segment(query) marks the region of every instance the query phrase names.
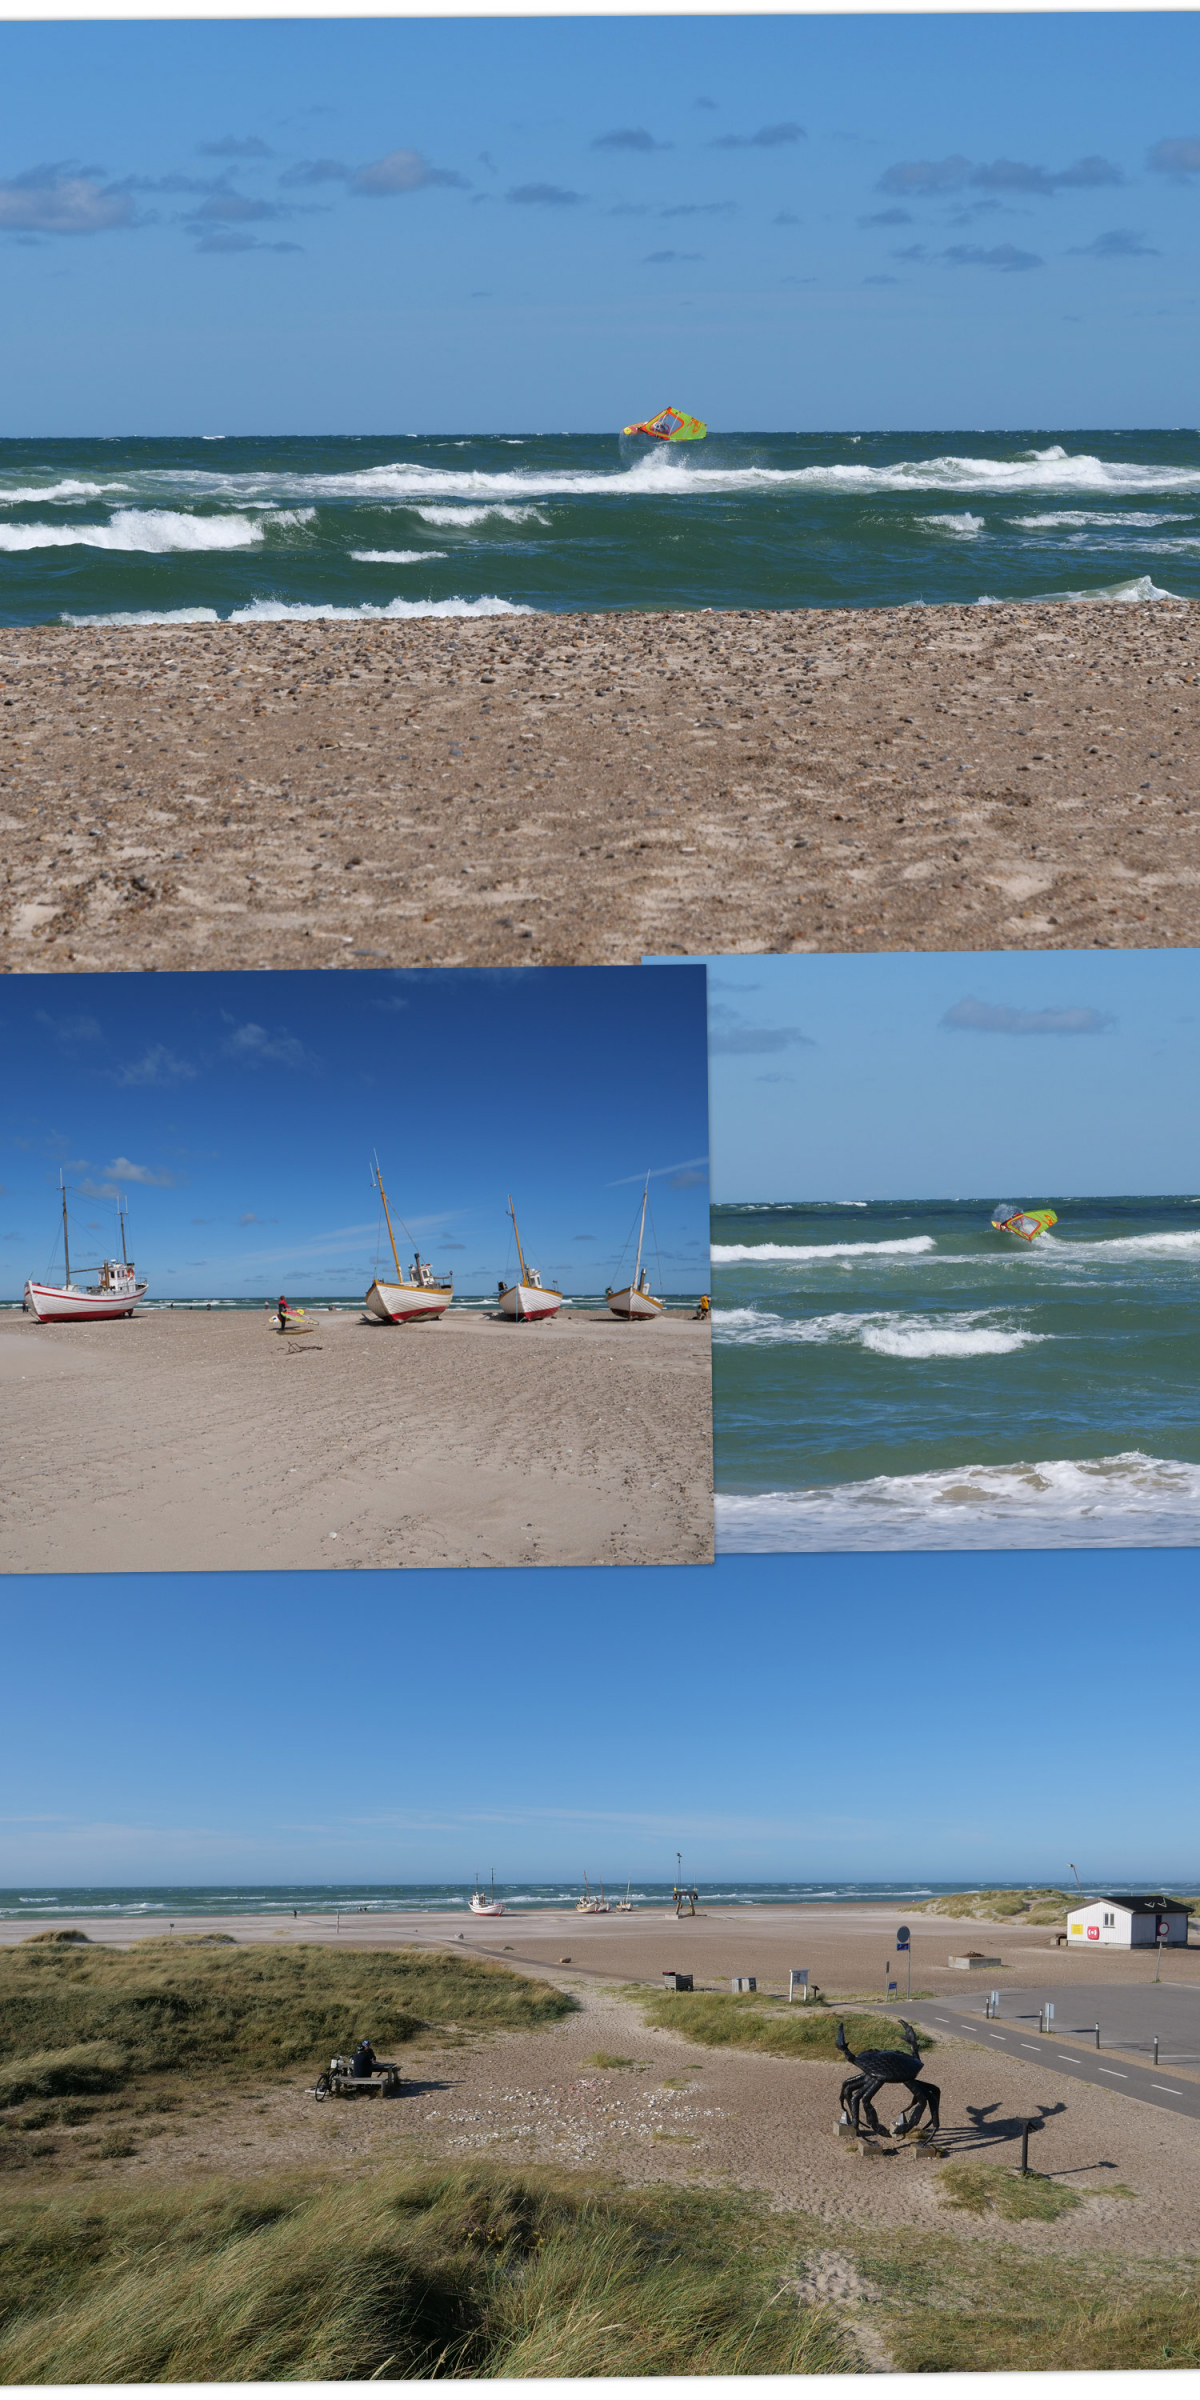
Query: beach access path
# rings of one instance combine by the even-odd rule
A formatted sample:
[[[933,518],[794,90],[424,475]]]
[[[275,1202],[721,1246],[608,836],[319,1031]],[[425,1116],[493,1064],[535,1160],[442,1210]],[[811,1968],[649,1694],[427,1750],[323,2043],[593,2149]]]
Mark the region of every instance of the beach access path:
[[[643,613],[390,623],[14,628],[0,637],[0,966],[10,971],[609,962],[658,953],[1189,945],[1200,939],[1200,605],[1174,601],[838,610]]]
[[[266,1311],[158,1310],[111,1322],[41,1326],[16,1313],[0,1322],[0,1439],[7,1464],[0,1509],[6,1569],[14,1572],[562,1564],[706,1563],[712,1556],[711,1416],[708,1327],[681,1313],[633,1327],[582,1306],[543,1326],[517,1326],[479,1310],[451,1310],[441,1322],[397,1328],[364,1322],[356,1310],[320,1312],[315,1333],[287,1338],[271,1331]]]
[[[1047,2112],[1032,2152],[1036,2168],[1083,2193],[1083,2206],[1051,2224],[969,2216],[946,2208],[936,2169],[887,2139],[870,2161],[835,2134],[842,2064],[707,2047],[645,2021],[635,1982],[660,1985],[662,1966],[691,1967],[700,1983],[720,1988],[729,1972],[757,1972],[760,1988],[780,1989],[780,1966],[806,1956],[839,1995],[873,1962],[877,1981],[896,1912],[873,1904],[789,1907],[717,1906],[694,1919],[666,1920],[660,1907],[602,1919],[519,1909],[488,1927],[443,1915],[402,1912],[317,1918],[188,1917],[175,1925],[179,1934],[228,1933],[240,1943],[323,1942],[374,1950],[417,1945],[458,1951],[538,1973],[575,1994],[581,2012],[542,2029],[439,2042],[432,2033],[401,2052],[406,2089],[397,2102],[317,2108],[304,2092],[309,2074],[264,2079],[251,2108],[215,2098],[229,2113],[168,2119],[134,2156],[91,2168],[132,2187],[187,2180],[200,2171],[250,2175],[318,2165],[357,2174],[370,2167],[450,2158],[586,2169],[629,2184],[740,2185],[820,2220],[836,2262],[839,2228],[913,2227],[982,2247],[1024,2248],[1034,2255],[1180,2258],[1200,2247],[1194,2123],[1122,2097],[1122,2085],[1090,2089],[1049,2055],[997,2050],[973,2033],[935,2026],[927,2073],[940,2085],[945,2146],[955,2160],[1013,2168],[1019,2163],[1021,2119]],[[76,1916],[61,1920],[121,1946],[165,1932],[162,1922]],[[944,1960],[970,1928],[938,1919],[932,1941],[948,1983]],[[1027,1969],[1038,1950],[1036,1928],[996,1945]],[[1125,1983],[1128,1959],[1095,1961],[1098,1984]],[[880,2122],[889,2125],[903,2094],[881,2095]],[[856,2297],[844,2260],[831,2296]],[[0,1942],[28,1939],[29,1923],[0,1926]],[[926,1981],[925,1926],[910,1915]],[[1171,1971],[1195,1972],[1195,1954],[1174,1953]]]

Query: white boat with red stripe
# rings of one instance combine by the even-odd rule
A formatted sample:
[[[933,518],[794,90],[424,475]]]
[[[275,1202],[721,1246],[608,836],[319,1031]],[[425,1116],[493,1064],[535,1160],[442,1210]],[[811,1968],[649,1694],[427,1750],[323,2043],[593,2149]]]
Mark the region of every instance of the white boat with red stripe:
[[[648,1198],[648,1176],[644,1189],[633,1278],[627,1286],[616,1289],[609,1287],[606,1292],[606,1302],[612,1314],[625,1321],[651,1321],[664,1312],[666,1303],[650,1291],[648,1276],[641,1263]]]
[[[396,1325],[440,1319],[453,1300],[453,1277],[439,1276],[416,1250],[411,1271],[406,1277],[400,1268],[388,1202],[375,1158],[371,1180],[379,1195],[395,1266],[395,1282],[376,1277],[366,1294],[364,1308],[367,1315],[379,1322]]]
[[[137,1280],[135,1265],[126,1255],[124,1204],[118,1204],[121,1233],[122,1259],[102,1261],[95,1286],[82,1286],[72,1282],[69,1255],[69,1232],[65,1182],[60,1171],[63,1227],[64,1283],[52,1284],[29,1279],[24,1286],[23,1308],[40,1322],[91,1321],[131,1316],[149,1288],[147,1282]]]

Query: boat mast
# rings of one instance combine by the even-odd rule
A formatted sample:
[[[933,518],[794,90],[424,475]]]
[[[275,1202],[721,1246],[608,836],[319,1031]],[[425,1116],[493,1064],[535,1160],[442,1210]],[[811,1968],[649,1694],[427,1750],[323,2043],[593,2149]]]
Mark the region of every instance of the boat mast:
[[[125,1227],[125,1212],[127,1205],[127,1199],[124,1207],[118,1199],[118,1210],[121,1236],[122,1256],[124,1265],[128,1267]]]
[[[70,1278],[67,1211],[65,1181],[60,1168],[60,1184],[62,1199],[63,1233],[64,1241],[64,1288],[70,1289]]]
[[[398,1284],[403,1284],[404,1279],[400,1268],[386,1195],[382,1182],[376,1154],[374,1165],[375,1182],[381,1199],[388,1230]]]
[[[648,1194],[648,1176],[644,1187],[643,1200],[633,1283],[633,1290],[637,1289],[640,1269]]]
[[[523,1255],[517,1223],[511,1195],[509,1195],[508,1209],[514,1228],[522,1285],[528,1283],[528,1277]]]

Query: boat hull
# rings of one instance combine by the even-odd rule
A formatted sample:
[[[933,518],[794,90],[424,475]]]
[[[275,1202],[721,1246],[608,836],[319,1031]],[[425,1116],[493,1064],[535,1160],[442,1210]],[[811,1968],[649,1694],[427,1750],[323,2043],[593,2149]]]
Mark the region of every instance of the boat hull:
[[[25,1307],[41,1322],[94,1321],[132,1316],[148,1287],[142,1284],[132,1292],[90,1292],[69,1286],[51,1287],[30,1281],[26,1283],[24,1294]]]
[[[440,1319],[450,1304],[453,1295],[450,1287],[376,1281],[367,1293],[364,1305],[367,1314],[382,1323],[399,1324]]]
[[[606,1297],[610,1311],[616,1316],[627,1321],[651,1321],[663,1313],[665,1303],[651,1294],[634,1287],[626,1287],[622,1290],[610,1292]]]
[[[503,1315],[516,1322],[534,1322],[552,1319],[562,1306],[563,1294],[523,1283],[503,1288],[499,1295],[498,1308]]]
[[[503,1902],[478,1901],[474,1897],[468,1902],[470,1913],[478,1917],[502,1917],[505,1912],[505,1906]]]

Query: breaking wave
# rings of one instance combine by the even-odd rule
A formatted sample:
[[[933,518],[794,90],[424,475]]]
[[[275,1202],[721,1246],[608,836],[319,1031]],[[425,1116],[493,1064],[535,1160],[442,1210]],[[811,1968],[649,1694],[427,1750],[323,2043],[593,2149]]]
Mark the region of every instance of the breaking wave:
[[[762,1263],[803,1263],[831,1258],[861,1258],[886,1255],[925,1255],[936,1247],[934,1237],[925,1235],[870,1242],[843,1242],[791,1246],[770,1243],[755,1245],[713,1245],[710,1253],[712,1265],[723,1265],[745,1262]]]
[[[449,554],[436,550],[415,551],[409,550],[354,550],[349,554],[356,562],[400,565],[420,564],[443,559]]]
[[[238,550],[264,541],[270,520],[237,515],[199,516],[173,510],[116,510],[107,525],[80,524],[53,526],[40,524],[0,525],[0,551],[16,553],[49,548],[85,547],[114,552],[157,553]],[[274,519],[279,524],[301,522],[299,512],[289,512]]]
[[[911,1361],[968,1359],[1009,1354],[1052,1337],[1007,1323],[995,1324],[983,1321],[994,1312],[966,1311],[940,1318],[891,1312],[836,1312],[809,1319],[789,1319],[770,1311],[747,1307],[729,1310],[714,1308],[712,1318],[714,1339],[732,1346],[758,1347],[779,1344],[851,1344],[890,1359]]]
[[[551,521],[544,512],[533,505],[506,505],[499,502],[470,506],[419,507],[413,512],[423,521],[445,529],[468,528],[493,520],[511,523],[536,522],[545,526]]]
[[[874,1478],[856,1484],[744,1495],[717,1494],[715,1502],[717,1549],[722,1554],[800,1551],[1152,1546],[1190,1546],[1200,1540],[1200,1465],[1130,1451],[1090,1460],[1051,1460],[996,1466],[971,1465],[936,1473]]]
[[[328,603],[289,603],[265,598],[224,613],[206,608],[153,611],[108,612],[90,615],[63,613],[60,622],[83,626],[164,626],[222,622],[264,623],[269,622],[335,620],[343,621],[506,616],[537,614],[535,610],[491,594],[472,600],[456,597],[445,600],[408,601],[395,599],[384,605],[343,605]]]

